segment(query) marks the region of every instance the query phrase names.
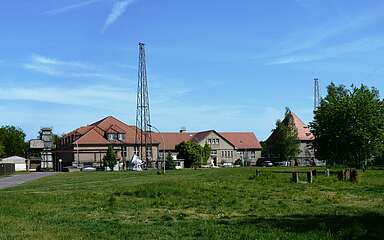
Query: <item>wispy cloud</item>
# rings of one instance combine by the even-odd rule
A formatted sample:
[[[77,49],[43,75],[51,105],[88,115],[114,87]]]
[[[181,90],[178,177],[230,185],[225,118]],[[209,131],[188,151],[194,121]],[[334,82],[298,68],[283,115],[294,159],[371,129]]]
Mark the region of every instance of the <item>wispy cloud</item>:
[[[49,57],[38,55],[33,55],[28,62],[24,63],[22,67],[28,70],[48,75],[54,77],[84,78],[95,78],[103,80],[108,80],[123,81],[128,79],[121,74],[113,73],[107,71],[102,67],[97,65],[75,61],[65,61]]]
[[[134,0],[116,0],[109,15],[108,16],[103,27],[102,32],[106,32],[104,31],[109,27],[120,17],[124,14],[128,7],[130,5],[136,1]]]
[[[352,41],[346,43],[342,43],[329,46],[307,49],[302,51],[298,51],[292,54],[279,57],[274,59],[267,64],[268,65],[290,64],[297,63],[303,63],[307,62],[318,61],[341,56],[346,54],[358,52],[365,52],[379,49],[384,47],[384,34],[383,36],[369,37]]]
[[[285,36],[285,40],[276,45],[275,49],[268,53],[270,59],[266,65],[299,63],[306,62],[316,61],[338,56],[347,53],[355,51],[368,51],[373,48],[381,47],[382,44],[377,41],[378,37],[381,41],[384,36],[369,36],[363,39],[355,39],[355,33],[361,31],[380,22],[384,19],[382,13],[383,8],[377,8],[369,11],[360,13],[356,16],[350,16],[337,19],[331,19],[327,22],[323,23],[319,26],[315,26],[310,29],[302,29],[298,32],[292,33],[292,36]],[[298,0],[297,3],[314,3],[310,0]],[[370,41],[374,43],[370,46]],[[361,49],[356,48],[361,46]]]
[[[98,2],[103,1],[101,0],[87,0],[89,1],[84,1],[80,3],[70,5],[55,9],[49,10],[43,13],[43,14],[50,15],[55,15],[63,13],[76,9],[85,7]]]
[[[119,108],[128,104],[134,104],[135,100],[135,90],[127,88],[113,88],[102,85],[86,87],[24,87],[0,88],[0,99],[5,100],[21,100],[43,102],[49,103],[97,107],[101,108],[103,106],[110,108],[114,107]]]

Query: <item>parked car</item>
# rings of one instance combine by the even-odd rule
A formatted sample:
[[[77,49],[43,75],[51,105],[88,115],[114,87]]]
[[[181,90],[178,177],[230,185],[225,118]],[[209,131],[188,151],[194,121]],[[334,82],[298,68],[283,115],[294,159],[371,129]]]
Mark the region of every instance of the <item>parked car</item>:
[[[326,161],[316,160],[314,160],[316,166],[326,166]]]
[[[275,162],[275,165],[278,166],[289,166],[290,164],[290,162],[288,161],[284,161],[280,162]]]
[[[223,162],[223,167],[228,168],[233,168],[233,164],[230,162],[225,162],[224,164]]]
[[[273,163],[270,161],[263,161],[262,164],[262,166],[269,167],[273,166]]]
[[[82,168],[82,171],[85,172],[93,172],[97,170],[95,167],[87,166],[89,167],[86,167]]]

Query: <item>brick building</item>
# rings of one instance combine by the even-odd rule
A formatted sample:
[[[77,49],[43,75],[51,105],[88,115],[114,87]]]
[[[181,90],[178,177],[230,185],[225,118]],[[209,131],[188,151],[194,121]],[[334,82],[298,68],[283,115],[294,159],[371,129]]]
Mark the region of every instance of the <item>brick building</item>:
[[[107,151],[108,146],[112,145],[117,155],[118,160],[122,163],[127,163],[132,159],[135,149],[135,143],[136,127],[125,123],[111,116],[91,124],[78,128],[64,135],[61,141],[58,152],[59,156],[63,161],[64,166],[74,165],[85,166],[102,166],[103,158]],[[158,160],[163,162],[163,152],[171,152],[176,161],[177,153],[174,146],[184,141],[192,141],[201,145],[209,144],[212,149],[210,162],[214,163],[215,166],[222,166],[227,163],[232,164],[239,159],[246,163],[255,163],[261,156],[261,145],[253,132],[218,132],[214,130],[193,133],[184,131],[163,133],[152,133],[153,145],[153,167]]]

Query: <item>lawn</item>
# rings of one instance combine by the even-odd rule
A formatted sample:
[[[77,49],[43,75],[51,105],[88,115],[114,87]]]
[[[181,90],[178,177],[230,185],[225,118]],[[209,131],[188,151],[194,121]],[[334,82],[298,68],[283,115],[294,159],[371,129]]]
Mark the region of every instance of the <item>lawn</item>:
[[[102,172],[88,173],[66,173],[38,180],[15,188],[0,190],[0,239],[175,239],[357,239],[381,239],[384,235],[384,170],[370,170],[362,174],[358,184],[337,181],[336,176],[326,177],[319,173],[312,184],[302,182],[298,184],[292,183],[290,174],[271,174],[272,168],[264,169],[261,177],[254,178],[255,168],[238,168],[236,169],[213,169],[168,171],[166,175],[158,175],[155,170],[141,173],[127,172],[106,173]],[[300,177],[305,181],[305,174]]]

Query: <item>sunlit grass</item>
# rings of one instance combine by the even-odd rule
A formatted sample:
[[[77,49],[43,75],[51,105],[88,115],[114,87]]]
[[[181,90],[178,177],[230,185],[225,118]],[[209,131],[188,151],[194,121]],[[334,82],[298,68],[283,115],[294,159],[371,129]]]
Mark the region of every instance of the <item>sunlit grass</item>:
[[[88,173],[66,173],[42,179],[17,187],[0,191],[0,239],[156,239],[323,239],[380,238],[384,233],[382,225],[384,218],[384,171],[367,171],[362,175],[358,184],[337,181],[336,176],[326,177],[320,169],[312,185],[305,182],[305,173],[300,175],[302,182],[298,184],[291,183],[291,174],[270,172],[289,170],[288,168],[263,168],[261,177],[255,177],[255,168],[240,168],[238,169],[214,169],[169,171],[164,175],[158,175],[155,170],[141,173],[125,172],[106,173],[102,172]]]

